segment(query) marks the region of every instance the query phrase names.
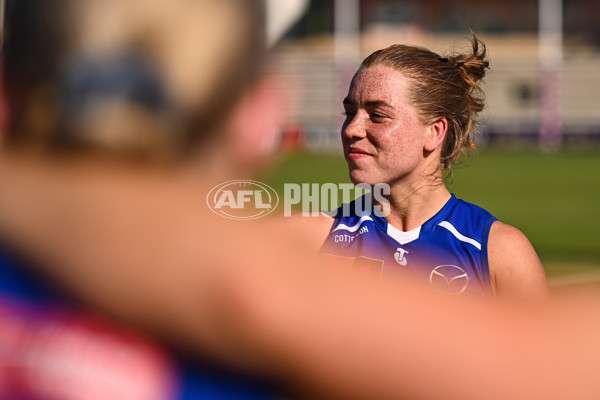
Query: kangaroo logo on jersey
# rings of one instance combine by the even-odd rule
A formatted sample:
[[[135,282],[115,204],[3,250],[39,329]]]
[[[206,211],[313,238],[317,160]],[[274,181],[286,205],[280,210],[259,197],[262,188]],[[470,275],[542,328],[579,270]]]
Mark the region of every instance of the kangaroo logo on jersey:
[[[394,253],[394,257],[397,263],[401,265],[402,266],[406,266],[407,264],[407,260],[405,256],[405,254],[408,254],[409,252],[401,248],[397,248],[396,252]]]
[[[457,266],[451,265],[439,265],[432,270],[430,274],[429,280],[431,284],[443,293],[452,294],[461,294],[466,290],[469,280],[468,276],[465,270]]]

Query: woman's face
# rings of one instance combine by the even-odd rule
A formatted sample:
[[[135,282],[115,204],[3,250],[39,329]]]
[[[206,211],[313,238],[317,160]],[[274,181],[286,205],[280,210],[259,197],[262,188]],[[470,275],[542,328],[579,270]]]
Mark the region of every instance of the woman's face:
[[[347,96],[343,102],[346,118],[342,128],[342,141],[352,183],[367,183],[373,185],[377,183],[387,183],[391,185],[408,177],[418,178],[423,167],[424,153],[424,145],[428,126],[421,123],[416,109],[409,100],[409,92],[411,81],[402,73],[387,66],[379,64],[359,69],[353,79]]]

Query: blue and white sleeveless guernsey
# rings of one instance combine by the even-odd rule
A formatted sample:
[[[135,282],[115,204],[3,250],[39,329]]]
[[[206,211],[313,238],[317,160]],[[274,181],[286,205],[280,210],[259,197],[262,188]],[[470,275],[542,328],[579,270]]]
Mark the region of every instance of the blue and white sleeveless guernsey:
[[[355,201],[339,208],[330,232],[321,249],[321,253],[326,256],[334,256],[338,261],[343,260],[354,267],[379,273],[399,271],[406,271],[425,279],[439,290],[452,294],[468,292],[489,296],[492,292],[487,252],[487,244],[490,228],[496,218],[482,208],[458,199],[453,194],[442,209],[422,225],[410,231],[404,232],[387,223],[385,219],[376,213],[368,210],[357,213],[355,209]]]

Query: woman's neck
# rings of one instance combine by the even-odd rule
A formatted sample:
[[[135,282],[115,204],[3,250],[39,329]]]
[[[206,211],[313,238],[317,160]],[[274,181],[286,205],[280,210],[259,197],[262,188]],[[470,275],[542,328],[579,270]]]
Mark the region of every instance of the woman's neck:
[[[403,231],[408,231],[420,226],[428,220],[440,210],[452,196],[443,183],[441,175],[428,179],[411,182],[401,181],[391,185],[388,199],[390,204],[390,212],[386,219],[388,223]]]

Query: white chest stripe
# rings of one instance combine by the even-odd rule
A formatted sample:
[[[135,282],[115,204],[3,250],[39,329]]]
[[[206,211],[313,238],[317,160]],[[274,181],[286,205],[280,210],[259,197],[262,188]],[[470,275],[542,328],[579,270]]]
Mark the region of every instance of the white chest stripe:
[[[334,232],[340,230],[346,230],[350,232],[354,232],[358,230],[364,221],[369,220],[369,221],[373,221],[372,217],[368,215],[363,215],[356,224],[350,227],[344,224],[340,224],[332,231]]]
[[[474,246],[479,250],[481,250],[481,244],[475,240],[471,238],[467,237],[463,235],[459,232],[457,230],[450,222],[446,221],[441,221],[438,225],[442,227],[443,227],[449,231],[458,239],[463,242],[468,243]]]
[[[387,226],[387,234],[392,238],[402,245],[406,244],[419,238],[421,226],[420,226],[409,231],[402,231],[389,224]]]

